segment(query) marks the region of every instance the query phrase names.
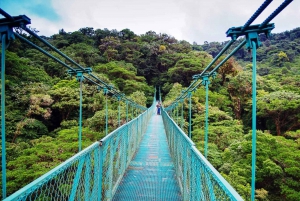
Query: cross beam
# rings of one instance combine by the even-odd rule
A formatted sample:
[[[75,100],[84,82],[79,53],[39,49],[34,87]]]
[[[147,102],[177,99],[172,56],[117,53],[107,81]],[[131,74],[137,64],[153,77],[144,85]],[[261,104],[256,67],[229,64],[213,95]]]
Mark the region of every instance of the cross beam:
[[[4,26],[5,25],[11,27],[21,27],[19,26],[24,25],[31,24],[31,19],[29,18],[25,15],[18,15],[20,16],[16,16],[9,18],[1,18],[0,21],[0,26]],[[0,12],[2,15],[3,13],[0,10]]]
[[[0,21],[0,34],[4,34],[5,33],[7,34],[6,37],[7,40],[14,40],[15,38],[13,32],[13,27],[19,27],[22,25],[24,25],[31,24],[31,20],[25,15],[21,15],[12,17],[7,14],[6,12],[1,9],[0,10],[0,14],[1,14],[7,18],[1,18]]]
[[[258,38],[258,35],[262,33],[266,34],[267,39],[270,36],[271,32],[271,30],[275,28],[275,27],[274,23],[270,23],[265,25],[260,24],[256,25],[252,25],[246,28],[243,27],[245,26],[237,27],[233,27],[227,30],[226,34],[227,36],[232,38],[232,40],[236,40],[239,36],[246,36],[247,44],[247,46],[245,46],[249,49],[252,49],[252,42],[250,41],[254,41],[255,42],[257,47],[261,46],[261,43]]]

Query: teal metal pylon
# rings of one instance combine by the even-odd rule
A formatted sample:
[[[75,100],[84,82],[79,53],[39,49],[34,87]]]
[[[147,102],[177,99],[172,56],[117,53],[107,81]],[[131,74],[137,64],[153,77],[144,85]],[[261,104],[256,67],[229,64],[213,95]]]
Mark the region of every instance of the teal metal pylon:
[[[83,69],[68,70],[68,72],[70,75],[74,75],[76,76],[76,80],[80,83],[79,94],[80,98],[79,103],[79,121],[78,126],[79,124],[78,131],[78,150],[81,151],[82,149],[82,84],[84,83],[82,83],[84,79],[83,74],[86,73],[91,73],[92,71],[92,69],[90,68],[85,68],[82,70]]]
[[[1,50],[1,138],[2,142],[1,144],[2,152],[1,156],[2,162],[1,164],[2,168],[2,199],[6,198],[6,159],[6,120],[5,113],[6,115],[5,108],[5,71],[6,49],[9,45],[15,38],[15,36],[13,30],[14,27],[18,27],[22,25],[26,25],[31,23],[29,18],[27,16],[23,15],[12,17],[0,8],[0,13],[7,18],[1,20],[0,25],[0,36],[2,45]]]

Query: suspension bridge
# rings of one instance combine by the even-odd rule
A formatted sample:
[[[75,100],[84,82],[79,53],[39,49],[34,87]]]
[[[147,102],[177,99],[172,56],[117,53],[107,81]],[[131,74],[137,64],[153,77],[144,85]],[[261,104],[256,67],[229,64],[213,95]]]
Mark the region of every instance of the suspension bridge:
[[[266,0],[243,26],[230,28],[226,33],[231,39],[221,51],[201,73],[193,76],[193,81],[187,89],[181,92],[173,103],[162,111],[161,115],[156,115],[156,96],[161,101],[160,91],[154,94],[154,100],[152,106],[148,109],[135,103],[111,85],[103,81],[92,73],[92,69],[83,67],[26,27],[31,21],[26,15],[11,16],[0,8],[0,13],[5,17],[0,20],[0,31],[2,44],[1,71],[1,100],[2,164],[2,194],[3,200],[133,200],[192,200],[235,200],[239,201],[243,199],[207,160],[208,148],[208,86],[220,67],[236,52],[245,45],[252,50],[253,65],[252,88],[252,167],[251,200],[255,201],[256,123],[256,50],[260,45],[259,34],[264,33],[268,38],[275,24],[269,22],[293,1],[286,0],[268,17],[261,24],[251,25],[254,21],[273,0]],[[5,132],[5,81],[5,51],[7,47],[16,38],[25,42],[56,61],[68,69],[68,73],[75,76],[80,83],[79,123],[78,144],[78,153],[50,171],[11,195],[7,196],[6,187],[6,161]],[[141,112],[137,117],[129,121],[128,114],[126,118],[126,124],[120,126],[120,106],[118,116],[119,128],[108,134],[107,125],[107,101],[106,105],[106,136],[82,150],[81,146],[82,108],[82,84],[84,80],[94,85],[106,95],[113,94],[117,100],[126,102],[126,113],[130,104]],[[205,145],[203,154],[198,151],[191,139],[191,100],[192,94],[198,87],[203,85],[206,89],[205,118]],[[178,125],[171,117],[172,111],[179,109],[185,99],[188,99],[189,107],[189,126],[187,135],[182,129],[183,124]],[[75,68],[66,63],[17,33],[12,28],[21,28],[70,62]],[[237,39],[243,36],[245,37],[230,54],[211,70],[214,64]]]

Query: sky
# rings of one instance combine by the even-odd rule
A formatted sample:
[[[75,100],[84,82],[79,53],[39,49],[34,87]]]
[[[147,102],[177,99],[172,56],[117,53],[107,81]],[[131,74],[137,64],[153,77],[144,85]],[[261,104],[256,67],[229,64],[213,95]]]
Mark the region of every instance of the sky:
[[[266,0],[0,0],[0,7],[12,16],[25,15],[31,19],[31,27],[41,31],[37,34],[48,36],[55,34],[62,28],[67,32],[72,32],[84,27],[92,27],[95,29],[104,29],[104,28],[121,30],[127,28],[139,35],[151,30],[157,33],[165,33],[174,37],[179,40],[185,40],[191,43],[196,42],[202,45],[204,41],[211,42],[221,42],[229,40],[225,33],[229,28],[234,27],[243,26],[246,22],[260,6]],[[300,0],[295,0],[277,16],[270,22],[275,23],[275,28],[271,33],[278,33],[300,27]],[[284,0],[274,0],[261,15],[251,24],[258,24],[264,21]]]

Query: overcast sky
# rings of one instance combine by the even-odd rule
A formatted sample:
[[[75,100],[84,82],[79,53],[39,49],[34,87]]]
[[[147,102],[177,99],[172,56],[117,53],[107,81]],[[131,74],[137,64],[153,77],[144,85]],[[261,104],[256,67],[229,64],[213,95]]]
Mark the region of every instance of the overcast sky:
[[[242,26],[265,0],[0,0],[0,7],[13,16],[24,14],[31,18],[31,27],[35,28],[40,31],[39,35],[50,36],[57,33],[59,29],[63,29],[67,32],[75,31],[83,27],[103,28],[122,30],[128,28],[137,34],[143,34],[151,30],[157,33],[166,33],[173,36],[177,39],[201,44],[205,41],[211,42],[216,41],[220,42],[228,40],[225,33],[230,27]],[[275,23],[274,33],[290,30],[300,26],[300,0],[295,0],[273,20],[271,22]],[[284,0],[274,0],[253,24],[259,24],[276,9]]]

